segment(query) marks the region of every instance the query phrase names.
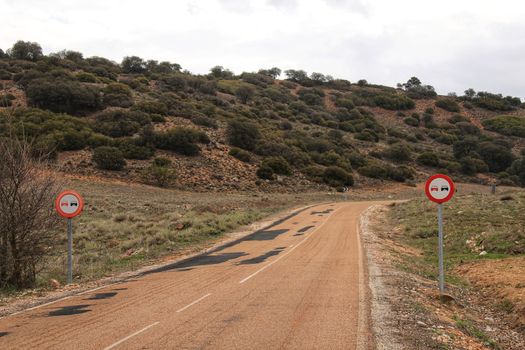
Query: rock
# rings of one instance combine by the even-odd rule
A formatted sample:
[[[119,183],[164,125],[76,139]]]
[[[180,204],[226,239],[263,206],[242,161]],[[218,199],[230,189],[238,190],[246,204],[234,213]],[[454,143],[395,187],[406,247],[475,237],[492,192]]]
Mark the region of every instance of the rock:
[[[426,325],[425,323],[421,321],[417,321],[417,324],[422,327],[427,327],[427,323]]]
[[[61,287],[61,286],[60,282],[55,279],[50,279],[49,281],[49,285],[50,284],[52,288],[57,289]]]
[[[489,254],[485,251],[483,251],[478,254],[481,256],[485,256],[483,255]]]

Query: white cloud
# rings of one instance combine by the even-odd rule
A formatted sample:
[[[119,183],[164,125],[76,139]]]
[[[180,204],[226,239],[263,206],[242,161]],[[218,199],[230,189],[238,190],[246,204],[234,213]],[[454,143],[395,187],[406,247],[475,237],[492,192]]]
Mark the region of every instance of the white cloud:
[[[525,97],[525,91],[520,78],[525,75],[525,66],[521,61],[523,50],[525,3],[509,0],[500,2],[471,0],[430,2],[417,0],[258,0],[182,0],[170,2],[158,0],[142,1],[78,0],[74,1],[58,0],[39,1],[31,0],[0,0],[2,19],[0,23],[0,48],[6,49],[19,39],[39,42],[47,53],[65,48],[81,51],[87,56],[96,55],[119,61],[126,55],[134,54],[148,59],[171,60],[194,72],[206,73],[210,67],[219,64],[239,72],[274,66],[321,72],[354,81],[363,77],[372,82],[394,85],[415,75],[444,94],[450,91],[460,92],[469,87]]]

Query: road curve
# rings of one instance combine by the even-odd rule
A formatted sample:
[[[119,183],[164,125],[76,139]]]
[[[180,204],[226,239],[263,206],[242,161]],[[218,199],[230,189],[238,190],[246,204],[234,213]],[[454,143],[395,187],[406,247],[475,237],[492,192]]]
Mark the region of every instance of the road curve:
[[[128,281],[74,296],[15,315],[0,320],[0,349],[300,349],[372,349],[368,318],[366,267],[363,263],[358,232],[359,215],[373,202],[351,202],[319,205],[305,210],[263,231],[255,232],[241,241],[230,244],[212,253],[159,269]]]

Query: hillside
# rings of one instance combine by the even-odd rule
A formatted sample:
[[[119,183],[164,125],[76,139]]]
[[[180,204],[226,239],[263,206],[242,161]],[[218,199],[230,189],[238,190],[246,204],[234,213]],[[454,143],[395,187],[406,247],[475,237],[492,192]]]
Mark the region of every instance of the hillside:
[[[308,74],[300,70],[263,69],[257,72],[237,75],[219,66],[212,68],[208,75],[196,75],[183,70],[178,63],[147,61],[135,56],[127,57],[119,64],[100,57],[84,58],[80,52],[63,51],[45,56],[37,43],[18,42],[5,53],[0,50],[0,135],[9,136],[15,133],[32,141],[37,153],[48,156],[59,170],[77,176],[95,178],[103,177],[198,191],[248,190],[275,191],[299,191],[373,185],[381,181],[416,182],[435,172],[449,173],[457,180],[481,183],[495,182],[506,185],[525,185],[525,112],[521,99],[468,89],[463,96],[438,96],[432,87],[412,78],[395,88],[370,84],[363,80],[354,83],[317,73]]]

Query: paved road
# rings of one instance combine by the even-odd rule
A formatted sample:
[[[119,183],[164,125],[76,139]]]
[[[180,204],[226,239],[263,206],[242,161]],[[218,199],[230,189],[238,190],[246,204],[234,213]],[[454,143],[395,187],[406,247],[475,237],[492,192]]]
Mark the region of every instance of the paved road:
[[[0,349],[293,349],[370,349],[366,279],[357,228],[360,214],[371,202],[354,202],[322,205],[307,209],[271,227],[253,234],[210,254],[169,266],[128,281],[79,295],[15,315],[0,320]]]

